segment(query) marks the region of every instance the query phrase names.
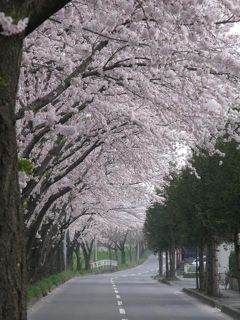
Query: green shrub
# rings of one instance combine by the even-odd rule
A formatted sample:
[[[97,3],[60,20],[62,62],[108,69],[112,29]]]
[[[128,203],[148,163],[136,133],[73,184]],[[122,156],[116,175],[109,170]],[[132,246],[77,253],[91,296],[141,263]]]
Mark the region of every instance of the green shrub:
[[[18,159],[18,170],[21,171],[25,172],[26,174],[31,175],[33,171],[34,168],[32,162],[28,159],[27,159],[21,158],[23,159]]]
[[[32,285],[32,286],[28,288],[27,293],[27,300],[29,301],[35,298],[38,298],[42,296],[42,291],[40,287],[36,285]]]

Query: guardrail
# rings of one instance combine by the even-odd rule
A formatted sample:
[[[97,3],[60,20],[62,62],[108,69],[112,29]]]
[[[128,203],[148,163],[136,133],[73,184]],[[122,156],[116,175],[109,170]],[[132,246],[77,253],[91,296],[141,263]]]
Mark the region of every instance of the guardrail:
[[[91,269],[105,269],[109,268],[112,269],[117,268],[118,264],[119,263],[115,260],[100,260],[90,263],[91,267]]]

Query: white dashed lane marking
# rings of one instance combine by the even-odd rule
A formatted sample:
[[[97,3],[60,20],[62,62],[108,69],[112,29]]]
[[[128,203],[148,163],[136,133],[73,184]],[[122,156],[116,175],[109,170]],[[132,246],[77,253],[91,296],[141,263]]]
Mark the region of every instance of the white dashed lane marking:
[[[125,309],[121,308],[119,308],[120,315],[121,314],[126,314]]]
[[[110,281],[112,285],[114,291],[116,295],[117,303],[119,307],[124,305],[123,304],[123,303],[121,299],[121,295],[120,297],[119,292],[117,289],[117,286],[115,284],[113,279],[110,280],[112,281]],[[119,308],[119,312],[120,314],[124,314],[125,316],[126,312],[124,308]],[[125,318],[123,319],[120,320],[129,320]]]

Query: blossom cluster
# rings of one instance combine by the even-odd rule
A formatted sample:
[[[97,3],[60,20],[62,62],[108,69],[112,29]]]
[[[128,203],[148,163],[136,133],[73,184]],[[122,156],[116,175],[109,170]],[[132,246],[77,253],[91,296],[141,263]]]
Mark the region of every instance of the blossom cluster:
[[[84,214],[106,215],[106,221],[126,220],[126,212],[134,225],[137,217],[143,223],[145,209],[153,198],[154,186],[161,187],[171,167],[177,167],[179,163],[179,149],[188,150],[197,144],[212,150],[217,137],[228,133],[237,141],[240,133],[237,129],[240,120],[239,99],[239,75],[240,69],[238,43],[239,37],[228,33],[231,26],[238,20],[240,14],[233,1],[225,0],[184,0],[174,1],[156,0],[142,1],[74,0],[25,39],[17,108],[19,157],[30,159],[34,166],[33,174],[29,176],[21,174],[22,198],[26,206],[26,223],[29,229],[36,230],[54,220],[58,226],[68,217],[71,221]]]
[[[11,16],[7,16],[4,12],[0,12],[0,25],[2,30],[1,30],[0,34],[5,36],[9,36],[15,34],[22,33],[25,29],[27,26],[29,19],[26,17],[21,19],[16,23],[14,23],[14,21],[12,17]]]

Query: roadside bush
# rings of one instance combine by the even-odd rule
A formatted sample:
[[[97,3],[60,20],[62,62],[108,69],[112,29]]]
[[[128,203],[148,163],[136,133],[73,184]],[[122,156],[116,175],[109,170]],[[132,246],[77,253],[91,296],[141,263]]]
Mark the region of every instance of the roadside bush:
[[[43,296],[45,296],[55,287],[65,282],[73,277],[77,275],[79,275],[79,273],[73,272],[67,271],[69,272],[64,272],[57,274],[51,276],[47,278],[45,278],[35,283],[29,285],[27,292],[27,298],[28,302],[32,300],[33,299],[39,298]]]

